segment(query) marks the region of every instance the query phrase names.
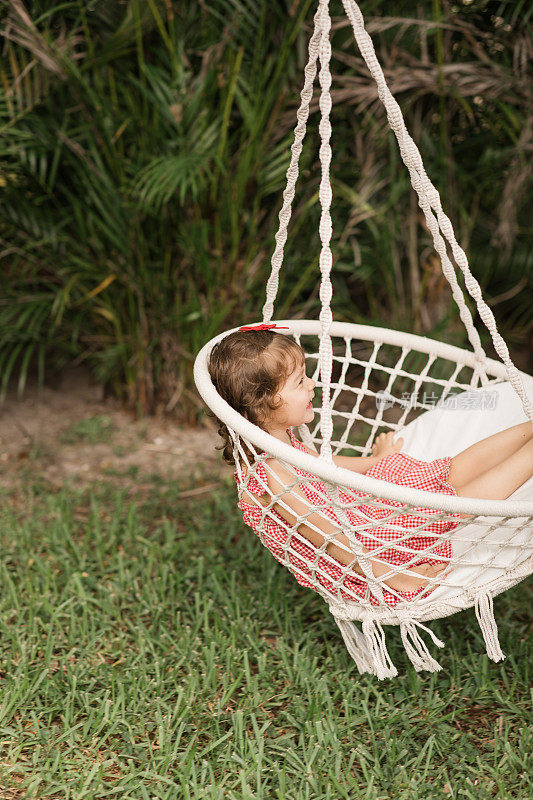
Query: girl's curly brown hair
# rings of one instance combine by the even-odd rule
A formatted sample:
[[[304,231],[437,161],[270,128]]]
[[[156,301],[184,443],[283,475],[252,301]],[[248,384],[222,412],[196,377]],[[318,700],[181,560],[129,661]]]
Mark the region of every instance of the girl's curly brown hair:
[[[305,362],[305,355],[300,346],[290,337],[268,330],[256,331],[237,331],[224,338],[213,347],[209,359],[208,368],[211,379],[219,395],[234,409],[252,423],[262,427],[270,411],[279,407],[273,397],[296,367]],[[218,432],[223,440],[223,445],[217,449],[223,450],[223,457],[230,464],[234,465],[233,442],[225,424],[218,420],[219,426]],[[251,456],[249,449],[245,448],[246,455]]]

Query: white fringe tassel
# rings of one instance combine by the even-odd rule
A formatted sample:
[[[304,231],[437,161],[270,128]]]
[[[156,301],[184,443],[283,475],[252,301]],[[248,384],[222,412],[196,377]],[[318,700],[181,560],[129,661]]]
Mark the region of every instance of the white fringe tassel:
[[[379,680],[394,677],[398,675],[398,671],[392,662],[386,648],[385,635],[383,628],[379,622],[368,616],[363,621],[362,628],[371,657],[374,673]]]
[[[493,600],[490,594],[483,593],[477,595],[475,599],[475,613],[485,642],[488,657],[496,663],[506,658],[501,648],[499,642],[497,625],[494,617]]]
[[[349,653],[355,662],[360,674],[368,673],[375,674],[371,653],[368,647],[365,636],[361,633],[354,622],[346,619],[342,619],[334,617],[340,630]]]
[[[417,672],[424,670],[431,672],[441,671],[442,667],[431,655],[426,644],[417,630],[417,626],[429,633],[434,643],[440,648],[444,647],[444,643],[429,628],[414,620],[405,620],[400,623],[400,629],[402,641],[405,649],[414,667]]]
[[[398,671],[392,662],[387,651],[385,641],[385,634],[380,623],[374,620],[369,616],[362,622],[363,634],[359,630],[354,621],[333,614],[342,635],[347,648],[355,663],[360,674],[367,673],[374,675],[380,680],[397,676]]]
[[[340,630],[347,648],[357,667],[360,674],[366,673],[373,674],[380,680],[397,676],[398,672],[391,660],[386,647],[385,634],[381,623],[374,619],[368,609],[362,623],[362,634],[353,620],[349,619],[345,609],[335,608],[338,615],[330,608]],[[442,667],[432,655],[417,628],[427,632],[436,646],[440,648],[445,646],[432,630],[418,621],[411,618],[405,618],[405,611],[399,618],[401,637],[406,652],[417,672],[424,670],[431,672],[441,671]],[[499,643],[497,625],[495,621],[492,596],[487,593],[480,593],[475,596],[475,613],[485,641],[488,657],[497,662],[506,659]]]

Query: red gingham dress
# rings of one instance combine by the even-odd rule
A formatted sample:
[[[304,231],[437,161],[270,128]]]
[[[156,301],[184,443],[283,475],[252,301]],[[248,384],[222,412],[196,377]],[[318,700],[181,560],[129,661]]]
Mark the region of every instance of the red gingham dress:
[[[452,555],[450,540],[439,540],[441,535],[454,529],[458,523],[446,520],[436,520],[428,525],[422,534],[397,541],[404,534],[397,528],[414,529],[427,522],[425,518],[411,514],[399,515],[390,521],[397,529],[377,526],[371,530],[357,530],[357,526],[387,517],[391,512],[391,507],[403,508],[400,502],[387,499],[386,506],[380,507],[365,504],[345,512],[351,524],[356,527],[355,534],[364,546],[370,550],[380,547],[389,540],[397,543],[379,553],[379,558],[395,566],[411,561],[415,551],[422,551],[433,545],[431,553],[441,557],[432,560],[427,554],[411,565],[445,563]],[[442,494],[457,495],[456,489],[448,481],[451,457],[444,457],[428,462],[420,461],[402,453],[395,453],[381,459],[364,474],[368,476],[404,486]],[[288,541],[289,534],[280,523],[284,519],[273,509],[264,519],[262,535],[266,545],[278,561],[286,565],[288,559],[297,580],[304,587],[315,588],[306,577],[312,575],[309,564],[297,558],[292,550],[314,563],[317,550],[311,542],[305,544],[298,537],[292,536],[291,547],[286,556],[282,545]],[[366,597],[375,604],[379,601],[367,592],[367,583],[350,570],[339,584],[346,567],[328,554],[328,558],[320,557],[313,572],[319,583],[336,595],[339,590],[343,599],[350,600],[355,596]],[[325,484],[306,472],[295,467],[295,471],[306,480],[298,485],[312,504],[321,507],[321,512],[342,528],[342,522],[328,504]],[[238,504],[245,522],[261,537],[259,527],[263,514],[261,507],[251,504],[241,497]],[[392,607],[402,600],[410,600],[421,595],[427,596],[433,589],[420,588],[415,591],[398,591],[394,595],[383,586],[384,601]],[[354,499],[367,497],[366,493],[339,487],[338,497],[341,504],[353,503]],[[246,489],[259,497],[267,491],[255,477],[251,476]],[[267,473],[263,463],[257,463],[255,469],[257,476],[267,485]],[[293,435],[292,430],[288,429],[292,445],[303,452],[310,452]],[[419,509],[430,514],[438,514],[437,510]],[[324,575],[336,581],[338,589]],[[448,514],[448,517],[460,518],[459,514]],[[268,458],[264,452],[259,458]],[[234,477],[238,481],[237,470]]]

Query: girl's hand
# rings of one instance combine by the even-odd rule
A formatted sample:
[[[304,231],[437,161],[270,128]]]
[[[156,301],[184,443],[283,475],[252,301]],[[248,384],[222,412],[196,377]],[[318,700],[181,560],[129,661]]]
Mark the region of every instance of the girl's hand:
[[[372,452],[375,457],[379,458],[383,458],[391,454],[401,452],[404,441],[401,437],[395,443],[393,440],[394,432],[390,432],[388,433],[382,433],[377,436],[372,447]]]

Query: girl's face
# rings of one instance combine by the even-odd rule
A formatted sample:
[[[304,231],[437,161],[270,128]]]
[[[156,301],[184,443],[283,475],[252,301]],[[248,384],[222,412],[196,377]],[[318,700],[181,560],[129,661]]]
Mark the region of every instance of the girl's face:
[[[280,398],[282,402],[280,407],[270,413],[265,426],[270,433],[278,432],[283,433],[290,427],[298,426],[304,423],[311,423],[314,417],[314,410],[312,406],[312,400],[314,396],[315,382],[306,376],[304,363],[303,362],[296,367],[276,394],[275,401],[279,402]]]

